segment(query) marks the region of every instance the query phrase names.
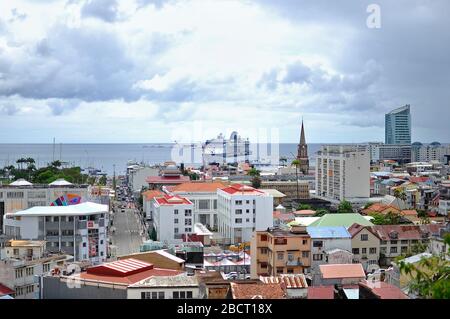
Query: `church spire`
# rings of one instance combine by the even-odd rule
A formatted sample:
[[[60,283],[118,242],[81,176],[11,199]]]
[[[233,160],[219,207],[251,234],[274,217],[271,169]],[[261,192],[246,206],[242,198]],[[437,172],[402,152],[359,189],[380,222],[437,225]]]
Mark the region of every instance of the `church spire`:
[[[303,116],[302,118],[301,134],[300,140],[300,144],[303,145],[307,144],[306,143],[304,128]]]

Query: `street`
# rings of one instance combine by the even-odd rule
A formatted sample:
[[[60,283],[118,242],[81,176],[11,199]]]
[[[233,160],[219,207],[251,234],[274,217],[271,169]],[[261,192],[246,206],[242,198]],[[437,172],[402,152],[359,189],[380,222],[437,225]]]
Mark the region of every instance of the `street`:
[[[116,252],[117,256],[125,255],[133,253],[139,252],[140,245],[142,244],[144,235],[142,235],[142,228],[141,224],[139,220],[139,216],[136,209],[132,208],[125,208],[125,212],[122,214],[121,209],[117,209],[117,211],[114,215],[114,220],[113,220],[115,231],[111,233],[112,245],[116,246]]]

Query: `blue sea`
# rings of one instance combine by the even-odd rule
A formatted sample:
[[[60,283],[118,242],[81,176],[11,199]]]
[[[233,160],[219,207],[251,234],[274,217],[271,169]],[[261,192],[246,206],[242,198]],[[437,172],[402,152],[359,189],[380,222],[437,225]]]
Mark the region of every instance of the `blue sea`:
[[[31,157],[35,159],[37,167],[42,167],[55,160],[60,160],[74,166],[79,166],[82,168],[94,167],[112,175],[115,167],[116,174],[124,174],[126,169],[127,163],[129,160],[151,164],[157,164],[172,160],[172,150],[175,144],[171,143],[147,144],[50,144],[0,144],[0,168],[9,165],[14,165],[17,159]],[[278,156],[287,157],[290,162],[297,152],[297,144],[291,143],[281,143],[270,147],[278,147]],[[309,144],[309,154],[311,158],[320,148],[322,144]],[[187,163],[185,164],[200,165],[202,163]]]

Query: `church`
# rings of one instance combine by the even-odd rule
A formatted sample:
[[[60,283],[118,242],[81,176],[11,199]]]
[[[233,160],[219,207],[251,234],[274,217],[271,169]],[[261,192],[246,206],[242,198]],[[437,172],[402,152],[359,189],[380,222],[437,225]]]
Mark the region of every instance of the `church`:
[[[304,175],[308,175],[309,171],[309,166],[308,147],[306,141],[304,129],[304,124],[302,119],[300,142],[298,145],[297,158],[299,162],[299,169]]]

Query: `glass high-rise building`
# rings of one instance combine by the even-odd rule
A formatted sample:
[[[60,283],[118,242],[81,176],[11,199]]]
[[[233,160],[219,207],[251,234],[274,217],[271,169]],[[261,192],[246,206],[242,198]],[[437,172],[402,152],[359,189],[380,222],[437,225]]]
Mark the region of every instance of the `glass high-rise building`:
[[[411,122],[410,105],[406,105],[390,112],[385,115],[385,144],[411,144]]]

